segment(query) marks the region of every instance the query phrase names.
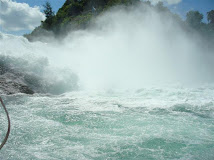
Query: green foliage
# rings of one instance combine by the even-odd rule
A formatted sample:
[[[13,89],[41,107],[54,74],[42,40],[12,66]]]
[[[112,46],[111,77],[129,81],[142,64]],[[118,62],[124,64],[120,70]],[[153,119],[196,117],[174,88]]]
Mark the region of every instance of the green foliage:
[[[67,0],[64,4],[58,11],[56,15],[55,15],[49,2],[46,2],[44,6],[44,12],[46,16],[46,20],[42,24],[42,25],[37,28],[29,35],[25,35],[28,39],[32,39],[35,35],[37,36],[41,32],[46,35],[51,33],[44,31],[50,31],[54,33],[54,35],[66,35],[66,33],[72,29],[84,29],[90,24],[90,20],[100,14],[104,12],[110,8],[114,6],[121,5],[128,7],[134,4],[138,4],[139,3],[145,6],[149,6],[150,8],[154,9],[158,12],[161,12],[162,17],[172,17],[180,25],[185,29],[189,31],[196,31],[205,37],[213,38],[211,37],[214,36],[214,9],[207,13],[208,24],[202,23],[203,15],[197,11],[189,11],[186,16],[186,21],[183,21],[178,15],[174,14],[165,6],[163,2],[159,2],[155,5],[152,5],[149,0],[148,1],[134,0]]]
[[[128,5],[133,4],[137,2],[139,2],[139,0],[109,0],[107,4],[108,6],[121,5],[121,4]]]
[[[214,41],[214,25],[212,24],[213,18],[213,10],[207,13],[207,18],[209,22],[208,24],[202,22],[203,18],[203,14],[197,11],[189,11],[186,16],[186,25],[187,23],[189,27],[190,25],[190,29],[195,32],[199,34],[207,41],[207,45],[210,46],[211,46]]]
[[[64,18],[65,19],[71,19],[73,17],[80,15],[84,10],[84,6],[86,2],[84,0],[80,1],[74,0],[67,0],[63,6],[59,10],[56,16],[56,22],[57,24],[55,25],[60,25],[60,23],[64,23],[65,24]]]
[[[214,10],[209,11],[211,12],[207,12],[207,19],[209,23],[214,24]]]
[[[46,19],[43,23],[42,21],[43,28],[50,30],[51,30],[54,23],[54,20],[55,16],[51,6],[49,2],[46,2],[44,6],[43,4],[44,10],[43,12],[45,13]]]
[[[189,11],[186,16],[186,20],[187,24],[188,24],[193,28],[197,29],[201,27],[203,16],[203,14],[202,14],[197,11]]]
[[[165,7],[163,2],[159,1],[156,6],[155,6],[158,11],[160,11],[165,12],[170,10],[166,7]]]
[[[125,4],[131,4],[135,2],[137,2],[140,0],[67,0],[64,4],[59,10],[56,15],[57,16],[50,16],[50,18],[47,18],[45,22],[43,22],[42,27],[43,28],[49,30],[51,30],[57,33],[60,31],[62,31],[62,27],[65,27],[72,24],[72,25],[77,27],[78,28],[85,28],[89,22],[92,17],[97,15],[97,13],[103,12],[105,8],[106,9],[114,5]],[[45,7],[47,11],[51,10],[51,7],[49,3],[46,3]]]
[[[47,19],[48,19],[54,16],[54,13],[51,6],[49,2],[48,1],[44,4],[46,5],[43,5],[44,9],[43,12],[44,12]]]

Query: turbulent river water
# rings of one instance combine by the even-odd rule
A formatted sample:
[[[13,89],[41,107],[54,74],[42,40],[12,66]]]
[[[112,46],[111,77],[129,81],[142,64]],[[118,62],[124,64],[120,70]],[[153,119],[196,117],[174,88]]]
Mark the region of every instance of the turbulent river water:
[[[48,160],[55,160],[62,159],[66,160],[75,159],[95,159],[99,160],[106,159],[119,159],[123,160],[136,159],[158,160],[162,159],[197,160],[214,160],[214,85],[207,85],[199,88],[186,88],[181,86],[167,87],[155,87],[143,88],[139,90],[118,92],[112,90],[107,92],[74,92],[68,93],[58,96],[39,95],[30,96],[24,95],[4,96],[5,102],[9,110],[12,122],[12,131],[8,142],[1,152],[0,159],[5,160],[41,159]],[[1,139],[6,131],[6,118],[1,109],[0,115],[1,119],[1,125]],[[1,117],[5,117],[4,121]]]
[[[98,17],[93,27],[83,31],[70,32],[64,40],[47,39],[48,43],[37,42],[31,43],[21,36],[16,36],[0,33],[0,56],[1,64],[6,72],[2,72],[3,79],[1,84],[6,84],[2,89],[10,91],[15,88],[7,88],[11,81],[26,84],[37,93],[33,95],[17,94],[8,96],[1,95],[9,111],[11,119],[11,134],[6,145],[0,152],[0,160],[102,160],[106,159],[115,160],[214,160],[214,85],[213,66],[214,58],[213,49],[209,49],[198,35],[183,29],[177,21],[169,15],[158,13],[150,8],[134,8],[130,11],[119,8]],[[6,117],[1,107],[0,112],[0,140],[2,140],[7,130]]]

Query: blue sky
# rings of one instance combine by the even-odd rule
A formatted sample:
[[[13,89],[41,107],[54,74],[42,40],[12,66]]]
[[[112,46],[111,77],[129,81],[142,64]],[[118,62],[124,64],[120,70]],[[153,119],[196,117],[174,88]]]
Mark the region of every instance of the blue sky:
[[[206,17],[206,13],[211,10],[214,10],[214,0],[182,0],[182,2],[178,3],[179,4],[169,6],[170,9],[174,12],[178,14],[183,18],[185,18],[186,13],[191,10],[197,10],[204,14],[204,21],[207,22]]]
[[[20,3],[27,3],[32,7],[37,6],[41,6],[42,8],[42,5],[47,1],[45,0],[13,0]],[[53,9],[56,13],[60,7],[61,8],[64,3],[66,0],[48,0],[51,4],[53,8]]]
[[[29,21],[31,20],[33,24],[35,19],[36,21],[37,19],[37,24],[35,24],[34,23],[34,27],[39,25],[41,20],[44,19],[44,15],[40,15],[43,14],[40,12],[44,9],[42,7],[46,0],[11,0],[14,2],[21,3],[25,3],[29,5],[30,6],[25,6],[24,12],[21,5],[18,8],[16,4],[10,4],[10,7],[15,10],[13,14],[14,15],[4,15],[4,11],[3,10],[8,7],[2,3],[8,3],[9,0],[0,0],[1,4],[0,9],[0,22],[3,19],[5,23],[1,24],[0,25],[0,31],[7,33],[19,35],[23,35],[25,33],[30,33],[33,27],[26,24],[21,24],[20,25],[18,20],[21,20],[26,23],[27,21],[29,25]],[[206,13],[211,10],[214,10],[214,0],[163,0],[161,1],[172,3],[170,5],[166,3],[165,4],[169,7],[171,11],[176,13],[178,14],[184,19],[187,12],[191,10],[197,10],[204,14],[204,22],[207,22],[206,17]],[[48,0],[51,4],[55,13],[57,12],[60,7],[64,4],[65,0]],[[15,27],[19,24],[20,28],[12,28],[12,29],[7,26],[8,23],[8,25],[12,24],[13,23]],[[22,13],[23,10],[22,17],[17,17],[18,14],[19,16],[20,9],[21,7],[21,11]],[[159,0],[152,0],[150,1],[156,2]],[[9,18],[14,19],[17,21],[11,20],[9,20]],[[23,16],[27,19],[23,21]],[[31,12],[31,8],[33,8],[33,12]],[[34,6],[39,6],[37,7]]]

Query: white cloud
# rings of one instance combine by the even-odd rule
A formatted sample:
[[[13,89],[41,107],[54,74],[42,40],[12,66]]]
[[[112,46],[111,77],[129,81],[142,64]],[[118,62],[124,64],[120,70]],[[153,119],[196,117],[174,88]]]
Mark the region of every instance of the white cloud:
[[[31,30],[40,25],[42,19],[43,21],[45,18],[44,14],[40,11],[39,7],[36,6],[32,8],[28,4],[24,3],[18,3],[11,0],[0,0],[0,25],[4,31],[14,31],[27,30]]]
[[[171,5],[173,4],[177,4],[181,2],[183,0],[149,0],[153,3],[156,3],[160,1],[165,2]]]

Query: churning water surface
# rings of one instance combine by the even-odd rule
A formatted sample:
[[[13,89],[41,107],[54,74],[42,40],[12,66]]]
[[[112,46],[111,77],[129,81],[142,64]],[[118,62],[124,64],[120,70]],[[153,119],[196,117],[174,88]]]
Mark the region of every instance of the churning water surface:
[[[169,87],[156,87],[144,88],[134,91],[130,91],[118,92],[111,90],[107,92],[73,92],[58,96],[36,95],[32,96],[22,95],[7,96],[3,97],[10,113],[12,124],[12,131],[8,142],[1,152],[0,159],[5,160],[42,159],[47,160],[94,159],[100,160],[105,159],[116,159],[127,160],[132,159],[159,160],[163,159],[204,160],[214,160],[214,86],[208,85],[200,88],[187,88],[179,86]],[[6,130],[6,119],[1,119],[1,129],[1,140]],[[4,117],[3,111],[1,111],[0,116]]]

